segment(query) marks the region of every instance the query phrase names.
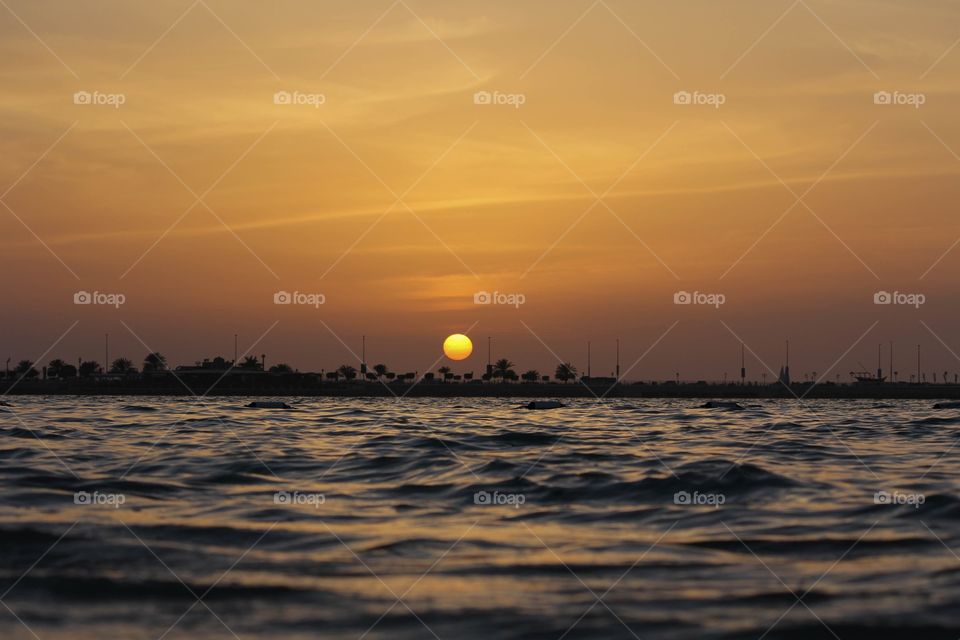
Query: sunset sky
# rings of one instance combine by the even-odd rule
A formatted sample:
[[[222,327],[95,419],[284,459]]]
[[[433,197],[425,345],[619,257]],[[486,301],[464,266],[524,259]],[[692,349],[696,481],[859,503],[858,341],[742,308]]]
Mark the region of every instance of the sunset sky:
[[[558,357],[585,368],[586,340],[593,341],[593,375],[612,372],[615,338],[622,339],[621,362],[629,380],[739,376],[739,338],[747,344],[749,378],[781,366],[784,339],[791,339],[793,374],[875,368],[877,344],[895,340],[901,380],[916,370],[916,344],[923,344],[926,372],[960,371],[960,301],[958,297],[960,162],[960,47],[956,5],[949,2],[778,0],[724,2],[336,0],[318,2],[1,0],[0,10],[0,290],[4,302],[0,359],[103,359],[103,334],[111,335],[111,355],[141,360],[149,345],[176,365],[233,352],[234,333],[241,349],[309,371],[354,362],[365,333],[369,362],[421,373],[438,359],[445,335],[468,331],[477,348],[456,371],[483,370],[487,335],[494,338],[494,355],[552,375]],[[76,291],[123,293],[123,306],[75,305]],[[922,293],[923,306],[873,304],[876,291]],[[723,294],[722,307],[673,304],[678,291]],[[278,291],[324,294],[323,306],[273,304]],[[474,304],[478,291],[523,295],[523,306]],[[122,95],[123,104],[75,104],[73,94]],[[674,95],[684,91],[704,99],[721,94],[723,104],[675,104]],[[294,95],[323,104],[275,104],[277,91]],[[517,104],[476,104],[475,93],[485,91]],[[880,90],[900,99],[924,104],[874,104]]]

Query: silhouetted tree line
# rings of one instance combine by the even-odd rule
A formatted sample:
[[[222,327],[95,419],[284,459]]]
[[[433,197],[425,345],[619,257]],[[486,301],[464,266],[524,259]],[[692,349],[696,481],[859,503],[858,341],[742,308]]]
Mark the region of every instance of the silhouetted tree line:
[[[150,375],[169,371],[166,357],[157,351],[146,355],[139,370],[132,360],[122,357],[114,359],[106,370],[99,362],[92,360],[80,360],[76,366],[58,358],[51,361],[39,371],[33,361],[20,360],[12,370],[8,367],[4,372],[4,377],[30,380],[40,378],[60,380],[76,378],[88,378],[104,375],[131,377],[142,374]],[[508,359],[504,358],[496,361],[478,380],[491,382],[550,382],[550,377],[532,369],[518,375],[514,369],[515,364]],[[265,355],[262,360],[254,356],[246,356],[238,363],[219,357],[198,363],[194,366],[178,367],[175,371],[215,370],[249,372],[263,372]],[[376,364],[363,377],[368,381],[410,382],[416,379],[417,373],[394,373],[384,364]],[[472,372],[457,374],[447,365],[438,368],[436,374],[427,371],[422,378],[426,381],[437,381],[445,383],[472,382],[477,380]],[[336,369],[325,373],[323,377],[332,382],[357,380],[361,373],[353,366],[344,363]],[[566,383],[577,379],[577,368],[570,363],[563,363],[556,367],[554,378],[558,381]],[[293,374],[298,372],[287,363],[278,363],[265,370],[272,374]]]

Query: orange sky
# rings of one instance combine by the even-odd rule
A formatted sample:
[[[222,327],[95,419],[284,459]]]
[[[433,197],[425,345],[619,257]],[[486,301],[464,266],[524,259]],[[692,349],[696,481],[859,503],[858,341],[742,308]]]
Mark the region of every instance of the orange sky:
[[[922,342],[929,371],[960,371],[959,353],[957,274],[960,228],[956,207],[960,162],[958,9],[945,2],[847,1],[760,2],[432,2],[427,0],[246,3],[215,0],[141,3],[6,0],[0,11],[0,210],[3,313],[0,358],[37,360],[66,330],[71,329],[46,357],[103,359],[103,333],[111,333],[112,354],[141,359],[147,344],[178,364],[232,352],[234,332],[245,349],[309,370],[351,361],[366,333],[370,361],[421,372],[436,361],[444,335],[469,329],[476,342],[495,336],[495,355],[551,373],[558,357],[585,365],[585,341],[594,341],[594,374],[612,371],[614,338],[621,337],[623,371],[646,353],[629,378],[713,378],[737,374],[740,337],[756,355],[747,365],[752,379],[781,364],[783,339],[793,340],[793,376],[875,367],[877,343],[896,340],[901,372],[915,371],[914,345]],[[73,304],[80,290],[124,294],[122,308]],[[876,291],[923,293],[922,307],[873,304]],[[277,291],[323,293],[322,307],[273,304]],[[676,291],[722,293],[722,307],[673,304]],[[473,304],[477,291],[523,294],[523,306]],[[721,106],[674,104],[679,91],[723,97]],[[122,96],[123,105],[73,103],[78,91]],[[323,104],[274,104],[277,91],[323,97]],[[481,371],[486,344],[478,344],[474,356],[456,369]],[[874,104],[878,90],[891,94],[920,104]],[[497,92],[507,104],[475,104],[479,91]]]

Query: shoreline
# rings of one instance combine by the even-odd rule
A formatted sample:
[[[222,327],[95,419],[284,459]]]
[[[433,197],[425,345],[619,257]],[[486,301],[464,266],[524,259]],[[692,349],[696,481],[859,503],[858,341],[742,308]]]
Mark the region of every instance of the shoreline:
[[[647,383],[624,383],[613,385],[570,383],[495,383],[473,384],[437,383],[382,384],[375,382],[329,383],[318,385],[247,384],[239,385],[225,380],[211,386],[208,381],[185,380],[174,385],[124,382],[81,384],[74,381],[24,381],[0,386],[1,396],[157,396],[186,397],[199,396],[276,397],[405,398],[642,398],[659,399],[682,398],[711,399],[794,399],[798,398],[852,400],[960,400],[960,384],[852,384],[848,385],[799,383],[792,384],[789,389],[780,384],[759,385]]]

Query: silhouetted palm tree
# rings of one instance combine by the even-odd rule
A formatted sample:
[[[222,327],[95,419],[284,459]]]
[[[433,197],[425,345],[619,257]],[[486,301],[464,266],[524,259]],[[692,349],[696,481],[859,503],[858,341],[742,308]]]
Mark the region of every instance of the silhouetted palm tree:
[[[143,371],[161,371],[167,369],[167,362],[165,356],[164,356],[158,352],[149,353],[144,359],[143,366]]]
[[[270,373],[280,373],[282,374],[293,373],[293,369],[290,365],[283,363],[279,363],[268,368]]]
[[[570,363],[563,363],[556,368],[555,377],[565,383],[571,380],[575,380],[576,378],[577,370],[575,366]]]
[[[512,373],[515,375],[511,368],[515,366],[511,361],[505,358],[504,359],[500,359],[495,362],[493,368],[493,373],[495,377],[506,378],[510,378]]]
[[[101,366],[98,362],[94,361],[83,361],[80,365],[79,372],[81,377],[88,377],[100,371]]]
[[[378,378],[384,377],[388,372],[388,367],[384,364],[377,364],[372,367]]]
[[[437,369],[440,376],[440,381],[446,381],[450,376],[452,369],[448,366],[443,366]]]
[[[539,371],[535,370],[530,370],[521,375],[521,379],[528,382],[537,382],[540,377]]]
[[[61,359],[54,359],[48,364],[47,371],[48,377],[55,378],[63,377],[64,373],[64,368],[69,365]]]
[[[356,378],[357,374],[357,370],[352,366],[345,364],[340,366],[337,370],[339,375],[347,380],[352,380]]]
[[[245,357],[239,365],[239,368],[247,370],[261,370],[262,366],[259,360],[254,356],[250,355]]]
[[[121,357],[114,360],[111,366],[110,372],[120,374],[130,373],[135,371],[132,361],[126,358]]]
[[[37,371],[34,367],[34,363],[29,360],[20,360],[18,363],[14,371],[17,377],[28,378],[33,378],[39,375]]]

